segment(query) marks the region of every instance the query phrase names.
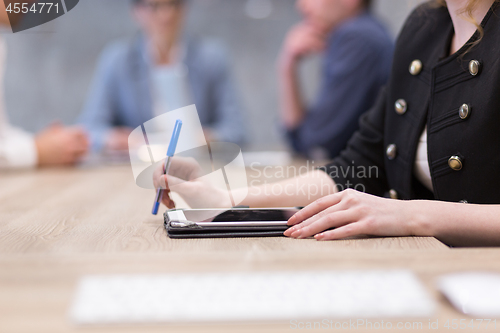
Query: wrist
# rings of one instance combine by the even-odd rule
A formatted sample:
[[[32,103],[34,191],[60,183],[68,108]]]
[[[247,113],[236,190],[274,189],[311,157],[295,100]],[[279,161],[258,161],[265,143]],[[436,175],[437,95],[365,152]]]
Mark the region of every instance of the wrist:
[[[410,214],[406,217],[408,222],[409,232],[410,235],[419,236],[435,236],[433,229],[432,219],[429,213],[433,211],[433,207],[428,207],[433,204],[431,201],[421,200],[412,200],[406,202],[413,207],[407,210]]]

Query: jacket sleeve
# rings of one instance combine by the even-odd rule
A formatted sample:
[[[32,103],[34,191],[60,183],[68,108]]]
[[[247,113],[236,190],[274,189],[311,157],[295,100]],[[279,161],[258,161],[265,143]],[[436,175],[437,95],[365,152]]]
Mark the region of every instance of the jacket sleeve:
[[[349,188],[353,188],[374,195],[383,196],[389,189],[384,163],[384,124],[386,100],[386,90],[384,87],[379,94],[377,101],[373,108],[371,109],[360,118],[360,129],[353,136],[348,143],[347,148],[330,164],[322,168],[335,182],[340,191]]]
[[[82,124],[89,134],[91,145],[93,151],[98,151],[102,149],[107,133],[113,125],[115,110],[117,106],[116,99],[116,86],[115,81],[116,61],[121,51],[119,44],[109,46],[103,53],[100,59],[82,112],[77,122]]]
[[[241,103],[237,91],[231,69],[229,57],[223,46],[217,44],[217,49],[213,53],[214,60],[213,64],[217,69],[215,76],[215,84],[213,89],[215,120],[211,127],[217,140],[239,144],[243,144],[246,139],[246,132]]]

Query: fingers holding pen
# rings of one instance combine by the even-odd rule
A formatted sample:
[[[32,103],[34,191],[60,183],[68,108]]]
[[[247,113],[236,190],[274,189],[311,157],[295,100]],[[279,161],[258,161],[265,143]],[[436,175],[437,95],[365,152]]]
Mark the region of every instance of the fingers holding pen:
[[[154,187],[157,189],[166,189],[167,187],[166,180],[165,176],[163,172],[164,168],[164,161],[161,166],[162,167],[157,167],[154,171],[153,175],[153,179]]]
[[[172,209],[176,208],[176,204],[175,203],[170,197],[170,191],[165,191],[163,194],[162,198],[162,202],[167,208]]]

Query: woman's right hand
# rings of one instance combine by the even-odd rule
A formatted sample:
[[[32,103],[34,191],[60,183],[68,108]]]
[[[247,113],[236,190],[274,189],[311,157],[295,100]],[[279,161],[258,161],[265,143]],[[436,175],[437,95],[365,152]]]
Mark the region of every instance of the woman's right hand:
[[[164,190],[162,201],[169,209],[175,208],[175,202],[171,199],[170,194],[172,192],[178,193],[192,209],[203,208],[229,208],[232,206],[228,191],[214,186],[203,174],[201,166],[193,158],[173,157],[168,174],[169,175],[163,175],[164,164],[155,170],[154,177],[154,184],[156,189],[160,188]]]

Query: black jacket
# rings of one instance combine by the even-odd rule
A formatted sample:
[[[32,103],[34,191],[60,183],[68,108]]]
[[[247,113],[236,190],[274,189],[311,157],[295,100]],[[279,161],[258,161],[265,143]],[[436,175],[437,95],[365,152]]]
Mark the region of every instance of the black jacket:
[[[418,7],[409,17],[397,41],[391,77],[388,86],[381,93],[375,106],[361,118],[359,131],[354,134],[347,147],[335,161],[324,168],[336,182],[340,190],[350,187],[380,196],[390,192],[392,198],[408,199],[429,198],[446,201],[477,203],[500,203],[500,7],[496,2],[483,20],[484,38],[471,49],[469,44],[453,55],[449,56],[453,27],[447,8],[426,4]],[[428,156],[434,190],[433,194],[426,190],[413,176],[415,156],[420,137],[426,124],[428,128]],[[475,41],[480,37],[477,31],[470,41]]]

